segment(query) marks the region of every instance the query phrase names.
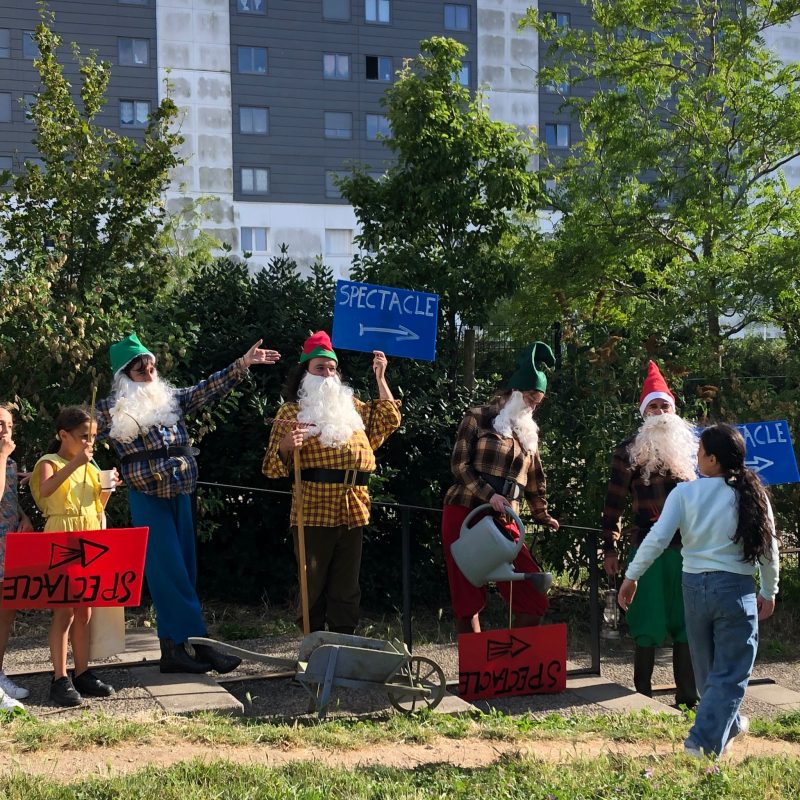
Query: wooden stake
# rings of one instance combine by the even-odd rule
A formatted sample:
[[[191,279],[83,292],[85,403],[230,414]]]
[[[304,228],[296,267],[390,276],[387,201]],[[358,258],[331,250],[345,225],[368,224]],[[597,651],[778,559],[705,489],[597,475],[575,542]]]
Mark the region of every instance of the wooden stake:
[[[298,572],[300,587],[302,621],[304,635],[310,634],[310,627],[308,593],[303,508],[303,497],[301,477],[300,454],[300,448],[294,448],[294,476],[296,517],[298,541]]]

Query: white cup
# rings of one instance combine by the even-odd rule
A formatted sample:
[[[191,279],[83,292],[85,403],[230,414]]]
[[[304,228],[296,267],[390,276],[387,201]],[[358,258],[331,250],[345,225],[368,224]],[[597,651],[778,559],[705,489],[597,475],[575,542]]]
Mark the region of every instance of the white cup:
[[[117,472],[116,468],[111,468],[113,469],[101,470],[99,474],[100,485],[102,490],[110,491],[114,491],[116,487]]]

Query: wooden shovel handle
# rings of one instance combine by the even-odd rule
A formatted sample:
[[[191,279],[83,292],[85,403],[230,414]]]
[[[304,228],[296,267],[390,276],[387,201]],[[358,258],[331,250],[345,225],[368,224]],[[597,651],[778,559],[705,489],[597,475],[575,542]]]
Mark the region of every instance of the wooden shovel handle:
[[[310,627],[308,593],[303,508],[303,499],[300,458],[300,448],[295,448],[293,452],[294,462],[294,479],[296,518],[298,541],[298,574],[300,587],[301,607],[303,630],[304,635],[310,634]]]

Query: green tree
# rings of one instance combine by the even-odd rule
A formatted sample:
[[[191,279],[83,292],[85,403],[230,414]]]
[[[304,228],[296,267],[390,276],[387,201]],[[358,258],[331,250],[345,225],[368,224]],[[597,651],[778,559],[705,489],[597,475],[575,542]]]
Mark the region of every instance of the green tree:
[[[384,99],[392,135],[384,142],[396,160],[381,178],[373,179],[363,167],[339,182],[343,195],[353,204],[362,230],[357,240],[366,254],[356,261],[353,274],[356,278],[434,292],[440,295],[441,320],[449,352],[445,352],[445,363],[454,367],[458,321],[470,327],[485,322],[494,301],[513,292],[517,278],[504,244],[504,237],[514,226],[513,212],[531,207],[537,196],[535,176],[528,170],[532,153],[528,139],[511,125],[492,120],[480,95],[473,99],[457,79],[467,48],[453,40],[437,37],[420,42],[421,55],[406,63]]]
[[[153,304],[168,297],[186,262],[171,255],[161,235],[166,217],[161,194],[168,184],[170,169],[180,163],[175,151],[182,138],[171,129],[177,110],[172,100],[166,99],[153,111],[147,128],[139,142],[98,125],[95,120],[105,103],[111,65],[98,61],[94,53],[83,57],[75,45],[71,48],[82,78],[74,93],[58,59],[62,40],[53,30],[54,17],[44,11],[34,36],[40,55],[34,62],[42,82],[31,112],[35,130],[34,142],[44,165],[26,161],[17,175],[0,175],[0,235],[5,243],[0,259],[0,365],[4,397],[17,397],[29,411],[40,411],[45,426],[53,407],[65,402],[86,401],[97,375],[107,373],[107,344],[136,325],[151,335],[154,347],[165,341],[175,348],[185,345],[185,335],[168,321],[147,330]]]
[[[535,239],[530,249],[536,261],[529,268],[537,277],[535,307],[569,322],[588,320],[640,326],[640,332],[685,325],[708,355],[708,368],[718,364],[722,341],[755,320],[796,313],[796,278],[787,271],[788,247],[794,250],[800,223],[798,190],[789,187],[780,168],[800,154],[800,65],[783,63],[765,46],[765,34],[798,15],[798,2],[697,0],[677,3],[672,0],[596,0],[592,4],[593,29],[557,28],[552,20],[531,11],[527,21],[547,41],[539,82],[570,85],[562,104],[579,124],[582,136],[565,157],[546,160],[542,174],[550,188],[550,202],[560,218],[551,237]]]

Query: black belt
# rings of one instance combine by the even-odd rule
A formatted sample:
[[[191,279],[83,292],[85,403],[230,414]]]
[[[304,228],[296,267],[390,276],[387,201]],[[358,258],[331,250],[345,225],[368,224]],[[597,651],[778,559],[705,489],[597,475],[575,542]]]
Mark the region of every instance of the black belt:
[[[512,501],[518,500],[523,494],[524,488],[521,484],[509,479],[504,479],[500,477],[485,473],[479,473],[480,476],[495,492],[500,494]]]
[[[319,468],[310,468],[301,470],[301,479],[304,481],[333,484],[343,484],[349,486],[364,486],[368,485],[371,472],[359,471],[350,469],[346,470]]]
[[[122,464],[159,459],[167,459],[177,457],[190,457],[197,456],[200,452],[198,448],[182,446],[167,446],[138,452],[125,454],[120,460]]]

